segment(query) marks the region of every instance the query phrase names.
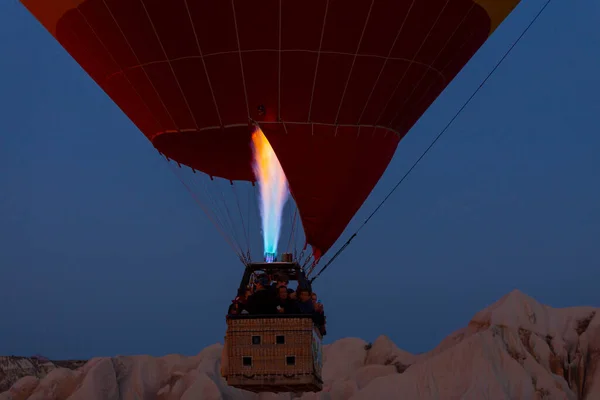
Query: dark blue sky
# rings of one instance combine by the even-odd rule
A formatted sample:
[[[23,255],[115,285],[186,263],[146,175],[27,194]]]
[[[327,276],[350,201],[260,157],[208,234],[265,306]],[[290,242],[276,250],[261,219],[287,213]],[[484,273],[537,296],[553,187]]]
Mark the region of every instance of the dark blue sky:
[[[350,335],[372,340],[387,333],[400,347],[413,352],[426,351],[456,329],[466,324],[473,314],[516,287],[551,306],[600,305],[600,262],[597,242],[600,237],[600,128],[600,77],[600,3],[595,0],[555,0],[443,138],[315,287],[328,311],[329,341]],[[155,355],[171,353],[193,354],[224,337],[224,312],[242,273],[242,266],[149,142],[74,61],[16,0],[0,1],[0,303],[3,313],[0,334],[0,354],[29,355],[38,352],[57,359],[144,353]],[[364,219],[426,147],[468,97],[542,6],[542,0],[524,0],[403,140],[393,163],[343,238]]]

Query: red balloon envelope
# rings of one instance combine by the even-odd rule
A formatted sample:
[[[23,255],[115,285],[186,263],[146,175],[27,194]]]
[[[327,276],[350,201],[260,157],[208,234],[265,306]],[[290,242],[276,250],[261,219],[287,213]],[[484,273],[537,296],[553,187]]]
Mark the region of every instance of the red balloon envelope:
[[[254,122],[259,124],[276,152],[287,177],[303,223],[305,234],[317,257],[331,247],[377,183],[393,155],[400,140],[520,0],[20,0],[127,115],[162,154],[192,168],[224,179],[253,181],[250,140]]]

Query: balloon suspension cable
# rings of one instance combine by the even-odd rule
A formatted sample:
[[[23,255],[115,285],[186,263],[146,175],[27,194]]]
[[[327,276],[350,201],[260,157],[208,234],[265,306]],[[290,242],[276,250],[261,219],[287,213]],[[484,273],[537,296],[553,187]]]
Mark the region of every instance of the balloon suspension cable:
[[[176,171],[175,169],[171,168],[170,169],[180,181],[188,192],[189,192],[194,200],[200,207],[205,214],[217,229],[222,236],[237,255],[240,260],[243,264],[248,264],[243,253],[232,241],[223,228],[224,228],[223,223],[219,219],[217,215],[213,216],[206,205],[204,204],[192,189],[185,181]],[[168,165],[171,166],[168,158],[161,154],[167,162]]]
[[[342,246],[332,257],[319,271],[315,276],[310,279],[311,283],[315,281],[335,260],[349,245],[362,229],[381,208],[384,204],[409,175],[435,144],[443,135],[471,101],[487,82],[507,57],[545,10],[552,0],[547,0],[543,6],[516,40],[509,48],[481,83],[467,100],[435,138],[432,142],[410,168],[402,177],[381,202]]]
[[[219,233],[237,256],[243,265],[251,264],[253,257],[253,244],[250,233],[255,229],[253,225],[261,220],[254,215],[258,212],[258,205],[256,197],[256,186],[251,182],[239,182],[213,177],[200,171],[189,168],[193,175],[187,173],[185,166],[171,160],[161,153],[161,158],[165,159],[169,168],[180,181]],[[247,202],[243,201],[247,194]]]

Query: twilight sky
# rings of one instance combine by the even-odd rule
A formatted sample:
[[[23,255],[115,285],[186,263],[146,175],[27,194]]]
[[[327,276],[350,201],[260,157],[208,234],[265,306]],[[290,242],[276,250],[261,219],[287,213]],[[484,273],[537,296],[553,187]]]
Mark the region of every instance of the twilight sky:
[[[352,335],[371,341],[381,334],[389,335],[400,347],[413,352],[427,351],[449,334],[467,323],[474,313],[516,288],[551,306],[600,305],[600,261],[597,242],[600,237],[600,127],[600,77],[600,4],[597,0],[554,1],[460,117],[347,250],[314,286],[325,304],[328,318],[327,342]],[[224,339],[224,312],[241,278],[242,266],[162,158],[119,109],[27,11],[16,0],[0,1],[0,292],[3,320],[0,330],[0,354],[30,355],[38,352],[55,359],[132,354],[196,354],[201,348]],[[383,178],[340,240],[344,241],[393,186],[469,96],[542,6],[543,0],[524,0],[407,135]]]

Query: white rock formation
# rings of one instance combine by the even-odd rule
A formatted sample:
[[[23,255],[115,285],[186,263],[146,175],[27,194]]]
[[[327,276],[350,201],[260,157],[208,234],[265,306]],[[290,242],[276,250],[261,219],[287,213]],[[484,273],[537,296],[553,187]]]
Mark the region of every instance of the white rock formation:
[[[417,356],[401,350],[384,335],[371,344],[355,338],[343,339],[324,347],[323,392],[298,395],[263,393],[257,395],[229,387],[219,375],[221,344],[210,346],[194,357],[173,355],[157,358],[146,356],[103,358],[92,359],[78,369],[55,368],[44,374],[31,371],[35,376],[21,377],[10,389],[0,395],[0,400],[119,400],[149,399],[164,400],[277,399],[328,400],[423,399],[524,400],[575,399],[600,400],[600,309],[588,307],[555,309],[542,305],[519,291],[513,291],[488,308],[476,314],[467,326],[446,338],[432,351]],[[9,370],[14,371],[15,367],[6,363],[0,366],[0,379]]]

